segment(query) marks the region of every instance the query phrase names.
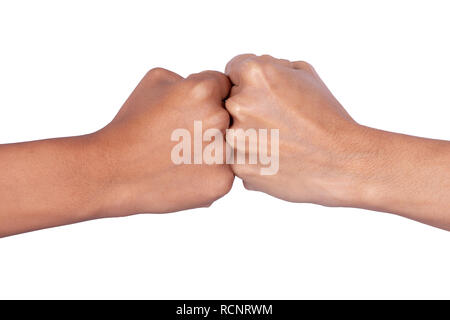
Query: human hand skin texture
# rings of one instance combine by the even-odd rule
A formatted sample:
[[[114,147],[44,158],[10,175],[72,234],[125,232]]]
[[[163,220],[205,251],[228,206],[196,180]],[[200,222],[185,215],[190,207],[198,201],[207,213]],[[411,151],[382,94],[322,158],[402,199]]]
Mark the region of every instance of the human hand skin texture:
[[[0,145],[0,167],[7,168],[0,176],[0,237],[28,231],[104,217],[123,216],[138,213],[161,213],[208,206],[230,190],[235,176],[227,164],[215,164],[175,165],[171,160],[171,150],[176,143],[170,140],[173,129],[186,128],[192,131],[194,120],[202,120],[204,129],[213,128],[224,130],[229,126],[230,118],[223,105],[223,99],[229,95],[230,82],[223,73],[208,71],[192,75],[185,79],[172,72],[158,68],[147,73],[110,124],[97,132],[83,136],[4,145]]]
[[[301,61],[293,62],[268,56],[245,54],[234,58],[226,65],[226,72],[233,84],[230,96],[226,101],[226,107],[233,119],[232,129],[279,129],[279,171],[274,175],[260,175],[259,165],[237,164],[232,165],[233,172],[243,180],[244,186],[250,190],[261,191],[282,199],[294,202],[307,202],[330,206],[354,207],[394,213],[450,231],[450,143],[446,141],[427,139],[387,132],[366,127],[355,122],[332,94],[310,64]],[[248,149],[236,151],[249,153]]]

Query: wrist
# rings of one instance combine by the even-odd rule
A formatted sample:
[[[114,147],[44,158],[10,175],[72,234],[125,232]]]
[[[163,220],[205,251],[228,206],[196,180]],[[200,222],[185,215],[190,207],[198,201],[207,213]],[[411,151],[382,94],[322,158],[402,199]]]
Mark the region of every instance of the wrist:
[[[355,124],[350,126],[339,135],[339,140],[335,144],[335,152],[333,168],[335,174],[331,175],[329,180],[325,182],[326,188],[331,196],[330,206],[335,206],[369,208],[381,198],[383,193],[383,179],[380,174],[380,170],[391,167],[394,150],[389,150],[390,133]]]
[[[128,199],[125,186],[120,183],[120,171],[121,169],[120,160],[117,156],[118,152],[108,139],[100,131],[95,133],[78,137],[76,156],[81,157],[80,161],[86,181],[89,181],[90,191],[92,200],[89,204],[87,211],[91,219],[120,216],[128,214],[125,204]]]
[[[340,206],[363,208],[378,211],[391,212],[406,215],[423,205],[422,201],[414,190],[414,185],[429,185],[425,182],[432,182],[430,178],[434,175],[432,168],[441,163],[446,163],[450,156],[449,146],[447,142],[421,138],[379,130],[358,125],[346,138],[346,154],[345,161],[341,163],[338,197],[341,201]],[[429,168],[423,164],[430,164]],[[428,187],[433,188],[432,183]]]

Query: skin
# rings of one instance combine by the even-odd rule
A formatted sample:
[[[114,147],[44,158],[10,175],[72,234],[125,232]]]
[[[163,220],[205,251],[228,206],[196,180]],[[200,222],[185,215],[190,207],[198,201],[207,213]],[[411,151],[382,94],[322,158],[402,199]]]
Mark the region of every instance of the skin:
[[[316,203],[327,206],[347,206],[394,213],[450,231],[450,142],[420,138],[368,128],[355,122],[331,93],[310,64],[300,61],[292,62],[267,56],[241,55],[231,60],[226,67],[226,75],[211,71],[192,75],[185,79],[172,72],[159,68],[151,70],[142,80],[111,123],[97,132],[84,136],[0,145],[0,167],[5,169],[0,176],[0,237],[28,231],[104,217],[116,217],[139,213],[163,213],[208,206],[231,189],[235,174],[242,179],[247,189],[261,191],[287,201]],[[215,164],[175,165],[169,157],[176,142],[170,140],[173,130],[187,127],[193,138],[193,125],[196,120],[202,121],[204,131],[212,127],[224,132],[230,125],[230,114],[232,118],[232,129],[279,129],[279,171],[273,175],[261,175],[259,164]],[[236,144],[234,152],[248,154],[248,149]]]
[[[28,231],[104,217],[116,217],[139,213],[161,213],[208,206],[228,192],[232,186],[234,175],[229,165],[221,164],[175,165],[170,159],[171,151],[177,141],[170,141],[173,129],[186,128],[192,132],[194,120],[202,120],[204,129],[213,128],[224,130],[229,126],[230,118],[223,106],[223,101],[229,94],[230,82],[223,73],[207,71],[184,78],[172,72],[158,68],[147,73],[110,124],[97,132],[83,136],[13,144],[0,145],[0,168],[6,168],[0,176],[0,237]]]
[[[450,142],[415,137],[368,128],[355,122],[328,89],[311,65],[301,61],[293,62],[272,57],[247,54],[235,57],[227,65],[226,72],[233,84],[230,96],[226,102],[226,107],[233,119],[232,129],[260,128],[265,129],[279,129],[279,171],[274,175],[260,175],[260,165],[232,165],[233,172],[243,180],[246,189],[261,191],[287,201],[316,203],[327,206],[355,207],[393,213],[450,231]],[[236,149],[235,152],[249,152]]]

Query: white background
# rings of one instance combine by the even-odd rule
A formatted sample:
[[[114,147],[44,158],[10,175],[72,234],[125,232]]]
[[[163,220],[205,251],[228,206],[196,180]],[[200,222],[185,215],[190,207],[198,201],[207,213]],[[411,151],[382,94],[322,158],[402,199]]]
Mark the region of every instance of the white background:
[[[148,69],[159,65],[185,75],[206,69],[223,70],[226,62],[236,54],[250,52],[312,63],[329,87],[352,116],[360,123],[382,129],[423,136],[450,140],[449,118],[450,114],[450,8],[447,1],[276,1],[141,1],[0,1],[0,143],[6,143],[88,133],[101,128],[111,119]],[[144,215],[87,222],[0,239],[0,298],[326,298],[450,298],[450,233],[393,215],[362,210],[287,203],[260,193],[246,191],[238,178],[231,193],[208,208],[163,215]]]

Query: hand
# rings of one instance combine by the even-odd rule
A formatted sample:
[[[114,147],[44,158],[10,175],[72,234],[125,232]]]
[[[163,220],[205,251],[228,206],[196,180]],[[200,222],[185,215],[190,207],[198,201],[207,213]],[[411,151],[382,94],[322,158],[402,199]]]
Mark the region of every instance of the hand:
[[[171,150],[177,142],[171,141],[171,133],[178,128],[186,128],[193,134],[194,120],[202,121],[203,129],[214,128],[224,131],[229,127],[230,117],[223,106],[223,100],[229,94],[230,84],[228,78],[219,72],[207,71],[192,75],[185,79],[175,73],[159,68],[150,71],[136,88],[113,121],[107,126],[96,134],[95,140],[100,152],[101,158],[106,160],[103,167],[109,168],[107,174],[112,206],[108,211],[119,215],[135,213],[146,213],[169,212],[198,207],[208,206],[213,202],[227,193],[231,188],[234,178],[231,168],[225,164],[174,164],[171,159]]]
[[[326,205],[342,205],[343,191],[348,189],[346,176],[353,174],[347,164],[353,139],[353,133],[361,130],[328,89],[310,64],[303,62],[293,62],[272,58],[271,56],[239,55],[231,60],[226,67],[226,72],[233,84],[230,97],[226,100],[226,107],[233,119],[232,129],[279,129],[279,171],[273,175],[260,175],[261,165],[241,164],[231,165],[235,174],[242,179],[247,189],[262,191],[282,199],[295,202],[308,202]]]
[[[122,216],[138,213],[160,213],[207,206],[230,190],[235,176],[225,161],[215,155],[213,164],[175,164],[172,160],[172,148],[180,143],[171,139],[174,129],[183,129],[189,136],[185,139],[191,143],[194,120],[202,121],[203,131],[213,127],[219,133],[229,127],[230,118],[223,106],[223,99],[229,94],[230,84],[226,76],[218,72],[208,71],[193,75],[185,79],[174,73],[163,69],[154,69],[149,72],[139,84],[112,122],[98,132],[82,136],[52,139],[12,144],[0,145],[0,167],[5,169],[0,174],[0,237],[29,231],[105,217]],[[210,140],[224,142],[222,134],[216,134]],[[182,150],[188,159],[192,157],[192,150]],[[197,145],[203,148],[203,138]],[[198,156],[198,149],[194,149],[194,154]]]
[[[327,88],[309,63],[275,59],[269,56],[240,55],[231,60],[226,67],[226,72],[234,85],[225,106],[233,118],[232,129],[279,129],[279,171],[273,175],[260,175],[261,164],[232,164],[233,172],[243,180],[247,189],[262,191],[282,199],[295,202],[308,202],[331,206],[347,206],[394,213],[438,227],[450,230],[449,196],[450,166],[450,141],[426,139],[369,128],[358,124],[353,120]],[[247,149],[242,150],[242,145],[235,148],[238,153],[249,153]]]

